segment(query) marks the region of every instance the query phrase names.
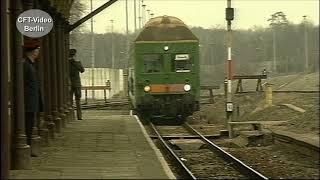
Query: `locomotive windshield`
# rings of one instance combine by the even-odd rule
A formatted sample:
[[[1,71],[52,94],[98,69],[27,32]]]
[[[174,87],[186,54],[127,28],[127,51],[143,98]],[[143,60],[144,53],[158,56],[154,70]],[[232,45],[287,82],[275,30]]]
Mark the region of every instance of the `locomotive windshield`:
[[[147,55],[143,55],[144,63],[144,72],[147,73],[161,72],[163,69],[163,65],[162,58],[160,54],[145,54]]]
[[[174,56],[173,65],[173,71],[178,72],[190,72],[191,70],[191,64],[189,56],[189,54],[178,54]]]

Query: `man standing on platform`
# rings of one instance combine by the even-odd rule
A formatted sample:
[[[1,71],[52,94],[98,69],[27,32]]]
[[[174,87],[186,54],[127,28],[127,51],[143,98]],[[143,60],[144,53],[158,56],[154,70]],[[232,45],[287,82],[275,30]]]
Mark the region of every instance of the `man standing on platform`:
[[[32,130],[34,126],[36,115],[39,111],[40,113],[43,109],[43,105],[40,88],[40,83],[37,71],[36,62],[40,53],[40,41],[37,39],[25,38],[24,43],[24,60],[23,64],[24,72],[24,90],[25,112],[25,128],[27,139],[27,144],[31,146]],[[31,154],[32,157],[36,155]]]
[[[79,73],[83,73],[85,70],[82,65],[80,61],[76,59],[76,49],[70,49],[69,54],[70,71],[71,89],[71,101],[73,105],[73,95],[75,95],[76,104],[77,112],[77,116],[78,120],[82,120],[81,103],[80,105],[81,93],[81,81]]]

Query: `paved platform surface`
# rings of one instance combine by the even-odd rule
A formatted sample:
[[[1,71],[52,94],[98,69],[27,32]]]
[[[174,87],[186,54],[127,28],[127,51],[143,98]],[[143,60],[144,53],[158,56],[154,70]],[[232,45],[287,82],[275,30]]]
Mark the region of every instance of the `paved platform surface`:
[[[303,134],[299,134],[292,132],[281,130],[270,128],[270,130],[274,133],[276,133],[282,135],[287,136],[292,138],[306,143],[316,147],[319,148],[320,148],[319,136],[315,136],[314,134],[307,133]]]
[[[32,170],[10,170],[10,179],[173,179],[174,177],[160,153],[151,142],[150,138],[146,138],[145,130],[141,130],[141,125],[134,116],[126,115],[114,114],[118,112],[98,111],[89,110],[84,112],[84,120],[71,122],[55,140],[51,142],[49,146],[43,147],[41,156],[32,158]]]

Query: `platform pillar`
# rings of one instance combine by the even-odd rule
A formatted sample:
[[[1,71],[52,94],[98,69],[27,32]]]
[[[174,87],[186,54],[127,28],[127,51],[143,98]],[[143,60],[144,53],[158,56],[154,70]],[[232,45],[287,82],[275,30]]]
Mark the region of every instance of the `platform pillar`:
[[[56,44],[56,28],[52,28],[52,29],[50,33],[50,65],[51,71],[50,75],[51,83],[51,90],[52,104],[51,109],[53,117],[53,120],[55,124],[55,132],[60,133],[61,131],[61,120],[60,115],[58,111],[58,94],[57,89],[58,85],[57,66]],[[55,22],[56,18],[56,13],[55,9],[49,7],[50,14],[54,20]],[[55,23],[54,26],[56,26]]]
[[[14,129],[13,148],[14,152],[12,153],[13,163],[13,169],[31,169],[31,152],[30,146],[26,144],[25,125],[24,97],[23,67],[22,54],[23,56],[22,49],[22,36],[20,32],[15,27],[15,21],[22,11],[22,5],[20,0],[16,1],[11,1],[12,13],[11,24],[11,28],[13,32],[12,35],[12,55],[11,53],[12,61],[12,66],[11,73],[13,88],[12,86],[13,91],[12,106],[12,112],[14,123]]]

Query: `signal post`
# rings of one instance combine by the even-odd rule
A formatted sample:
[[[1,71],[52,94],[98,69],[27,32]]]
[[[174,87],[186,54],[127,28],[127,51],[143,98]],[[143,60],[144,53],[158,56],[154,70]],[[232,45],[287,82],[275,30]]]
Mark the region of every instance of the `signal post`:
[[[232,129],[229,123],[230,122],[232,121],[233,110],[232,93],[232,80],[233,76],[232,69],[232,55],[231,51],[232,43],[232,37],[231,22],[234,18],[234,8],[231,8],[231,0],[227,0],[226,16],[227,26],[227,78],[226,89],[227,87],[226,96],[226,106],[225,110],[226,110],[227,121],[227,125],[229,134],[229,138],[232,138],[233,134]]]

